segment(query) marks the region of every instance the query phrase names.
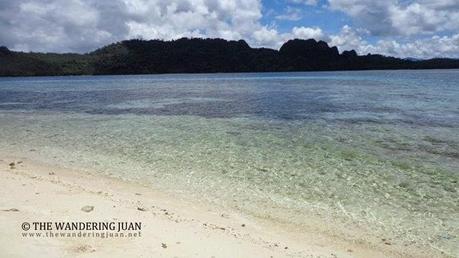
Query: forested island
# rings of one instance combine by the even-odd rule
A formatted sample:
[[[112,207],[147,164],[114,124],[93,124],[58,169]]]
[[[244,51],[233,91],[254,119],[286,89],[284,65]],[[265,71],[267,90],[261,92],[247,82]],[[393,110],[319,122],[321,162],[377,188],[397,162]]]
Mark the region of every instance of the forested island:
[[[312,39],[305,40],[295,39],[287,41],[279,50],[264,48],[251,48],[244,40],[234,41],[229,41],[222,39],[182,38],[174,41],[151,40],[128,40],[108,45],[89,53],[84,54],[68,53],[63,54],[51,53],[29,53],[12,51],[5,47],[0,47],[0,76],[43,76],[76,75],[147,74],[174,73],[259,72],[310,71],[353,70],[394,69],[444,69],[459,68],[459,59],[439,58],[424,60],[403,59],[374,54],[359,55],[353,50],[340,53],[337,47],[331,47],[325,42]]]

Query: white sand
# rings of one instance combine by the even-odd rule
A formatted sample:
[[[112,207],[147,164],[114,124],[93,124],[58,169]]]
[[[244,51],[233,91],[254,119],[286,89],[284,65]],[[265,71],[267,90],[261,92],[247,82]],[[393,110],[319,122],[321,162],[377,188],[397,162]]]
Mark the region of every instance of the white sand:
[[[198,201],[179,199],[137,184],[120,180],[57,167],[44,164],[24,158],[0,156],[0,229],[0,257],[218,257],[394,257],[409,256],[390,246],[371,247],[363,243],[351,243],[316,232],[297,232],[293,233],[284,227],[246,217],[233,211],[223,210]],[[141,237],[135,238],[37,238],[23,237],[22,222],[47,222],[116,221],[142,222]],[[94,210],[86,213],[80,209],[87,205],[94,206]],[[16,167],[12,170],[8,163],[15,161]]]

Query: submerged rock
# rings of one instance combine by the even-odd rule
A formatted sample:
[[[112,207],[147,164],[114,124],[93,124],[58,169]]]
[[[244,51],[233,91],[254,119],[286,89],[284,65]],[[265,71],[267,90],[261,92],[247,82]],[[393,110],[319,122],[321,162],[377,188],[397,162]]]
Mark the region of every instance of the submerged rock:
[[[16,208],[9,208],[11,209],[6,209],[2,211],[9,212],[18,212],[20,211]]]
[[[85,206],[80,209],[85,212],[90,212],[94,210],[94,206]]]

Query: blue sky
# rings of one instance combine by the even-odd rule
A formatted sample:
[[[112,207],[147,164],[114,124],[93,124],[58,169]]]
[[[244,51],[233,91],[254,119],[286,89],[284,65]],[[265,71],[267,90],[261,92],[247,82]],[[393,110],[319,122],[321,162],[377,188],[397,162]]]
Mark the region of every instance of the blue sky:
[[[278,26],[279,30],[284,33],[290,31],[292,27],[297,26],[319,27],[331,33],[337,33],[344,24],[352,25],[352,19],[343,13],[338,11],[333,11],[326,7],[328,3],[327,1],[318,1],[316,5],[308,5],[303,3],[299,3],[280,0],[269,0],[265,1],[262,1],[263,5],[263,16],[262,23],[271,24]]]
[[[331,45],[337,46],[340,51],[354,49],[360,54],[374,53],[402,57],[430,58],[435,57],[459,57],[459,0],[209,0],[1,0],[0,5],[0,44],[15,50],[28,51],[63,52],[87,52],[113,42],[133,38],[170,40],[182,37],[215,37],[233,40],[245,39],[252,47],[262,47],[279,48],[286,40],[295,38],[324,40]]]

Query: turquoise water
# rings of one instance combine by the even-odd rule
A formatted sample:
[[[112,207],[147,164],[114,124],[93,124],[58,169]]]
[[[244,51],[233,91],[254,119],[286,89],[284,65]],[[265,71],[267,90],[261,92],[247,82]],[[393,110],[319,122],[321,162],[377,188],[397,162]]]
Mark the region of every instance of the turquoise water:
[[[329,230],[340,230],[344,237],[357,240],[361,238],[389,239],[393,245],[424,249],[453,256],[459,252],[459,196],[458,191],[459,169],[459,70],[430,70],[426,71],[391,71],[186,75],[0,78],[0,143],[3,151],[27,155],[64,166],[75,167],[149,184],[154,187],[240,210],[246,214],[306,227],[313,217],[331,221]],[[351,228],[369,229],[367,235],[356,235]]]

